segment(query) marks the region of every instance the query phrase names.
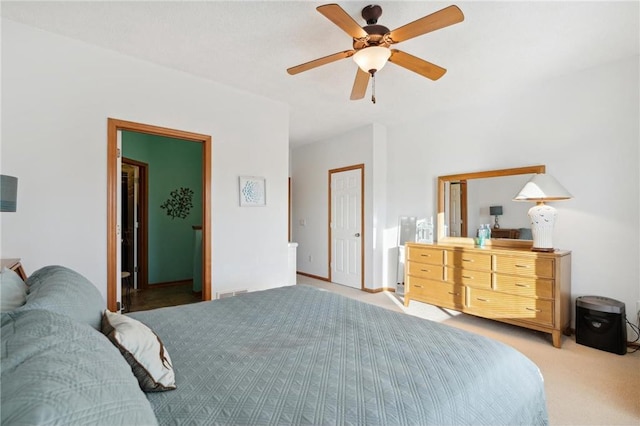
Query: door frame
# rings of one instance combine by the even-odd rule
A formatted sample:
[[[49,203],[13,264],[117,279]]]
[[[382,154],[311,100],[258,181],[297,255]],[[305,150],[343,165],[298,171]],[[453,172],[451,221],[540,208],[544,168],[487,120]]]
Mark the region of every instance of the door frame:
[[[467,230],[468,226],[467,221],[467,212],[468,208],[467,197],[467,180],[463,180],[455,181],[450,182],[450,186],[455,184],[459,185],[459,200],[460,204],[458,213],[460,217],[458,218],[460,222],[460,235],[457,237],[463,236],[467,237]],[[453,210],[452,206],[453,202],[451,195],[452,191],[450,188],[449,193],[449,198],[448,200],[449,204],[448,211],[452,212]],[[449,228],[449,235],[451,235],[451,212],[448,218]]]
[[[117,192],[120,181],[117,171],[119,156],[117,136],[119,131],[128,131],[181,139],[190,142],[202,143],[203,160],[202,178],[203,182],[202,207],[202,253],[203,258],[202,267],[203,284],[202,289],[202,300],[211,300],[211,167],[211,136],[201,134],[112,118],[108,118],[107,127],[107,308],[111,311],[117,311],[117,291],[119,272],[117,268],[117,247],[121,232],[117,228],[118,206]]]
[[[359,164],[335,169],[328,170],[328,219],[327,223],[328,233],[328,281],[332,283],[332,265],[333,261],[332,254],[332,230],[331,226],[332,212],[332,192],[331,183],[333,174],[343,172],[360,169],[361,181],[361,189],[360,187],[361,197],[360,204],[361,210],[360,214],[361,226],[361,236],[360,241],[361,247],[360,251],[361,255],[360,263],[361,271],[360,289],[365,290],[364,282],[365,272],[365,237],[366,237],[364,224],[365,212],[365,164]]]
[[[138,192],[139,226],[134,232],[138,233],[137,260],[137,282],[140,289],[146,289],[148,286],[148,198],[148,164],[122,156],[121,162],[138,167],[139,171]]]

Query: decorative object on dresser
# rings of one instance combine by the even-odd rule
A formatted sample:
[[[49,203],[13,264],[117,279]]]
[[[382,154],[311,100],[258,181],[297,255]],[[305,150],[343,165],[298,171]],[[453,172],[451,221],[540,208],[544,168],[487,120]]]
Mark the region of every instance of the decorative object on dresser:
[[[500,228],[498,220],[498,216],[504,215],[503,214],[503,207],[501,206],[490,206],[490,214],[491,216],[495,216],[494,229],[498,229]]]
[[[408,243],[406,247],[405,306],[414,300],[479,316],[513,324],[551,334],[553,346],[561,348],[561,333],[569,331],[571,311],[571,251],[559,251],[552,253],[533,252],[527,249],[493,248],[477,248],[470,246],[431,245]]]
[[[552,240],[555,221],[557,217],[557,211],[554,207],[544,204],[545,201],[553,201],[571,199],[572,195],[550,175],[546,174],[535,174],[525,185],[515,197],[513,201],[535,201],[536,205],[531,208],[528,213],[532,227],[533,241],[533,251],[552,252],[554,251]]]
[[[17,183],[18,179],[16,177],[5,175],[0,175],[0,212],[16,212],[17,208]]]

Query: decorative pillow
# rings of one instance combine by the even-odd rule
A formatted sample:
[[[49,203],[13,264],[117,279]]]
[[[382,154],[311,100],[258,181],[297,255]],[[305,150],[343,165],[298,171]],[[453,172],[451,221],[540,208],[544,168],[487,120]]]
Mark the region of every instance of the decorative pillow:
[[[27,286],[16,272],[8,268],[4,267],[0,273],[0,312],[10,312],[25,304],[28,290]]]
[[[27,310],[1,314],[1,350],[2,356],[0,380],[2,384],[0,419],[1,425],[156,425],[157,421],[149,401],[141,390],[129,366],[118,351],[103,334],[87,325],[79,323],[67,316],[44,310]]]
[[[131,367],[143,391],[151,392],[171,390],[176,388],[175,377],[170,357],[159,337],[148,327],[142,323],[130,317],[105,310],[102,320],[102,331],[120,351]]]
[[[87,278],[69,268],[54,265],[41,268],[29,276],[26,283],[29,289],[26,304],[20,308],[21,310],[42,309],[69,316],[80,322],[91,325],[95,329],[100,330],[102,313],[107,304],[98,290]]]

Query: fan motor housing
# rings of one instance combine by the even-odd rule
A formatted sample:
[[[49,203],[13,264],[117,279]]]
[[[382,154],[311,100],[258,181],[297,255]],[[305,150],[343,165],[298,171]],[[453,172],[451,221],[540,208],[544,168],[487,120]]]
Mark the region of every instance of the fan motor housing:
[[[367,32],[368,36],[364,38],[360,39],[354,39],[353,48],[356,50],[371,46],[382,46],[389,47],[391,43],[388,42],[385,37],[390,31],[386,26],[380,25],[375,24],[373,25],[368,25],[362,28]]]

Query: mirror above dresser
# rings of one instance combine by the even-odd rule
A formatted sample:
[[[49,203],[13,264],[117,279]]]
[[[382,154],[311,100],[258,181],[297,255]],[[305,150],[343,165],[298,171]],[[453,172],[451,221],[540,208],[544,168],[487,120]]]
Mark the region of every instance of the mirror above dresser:
[[[499,218],[499,229],[492,229],[492,237],[488,244],[493,246],[516,247],[531,247],[532,243],[529,234],[530,225],[527,214],[530,204],[511,201],[533,174],[546,172],[545,165],[536,165],[523,167],[456,174],[438,177],[437,242],[448,244],[472,244],[478,228],[483,224],[489,224],[491,228],[495,228],[495,216],[491,216],[490,206],[501,205],[502,214]]]

